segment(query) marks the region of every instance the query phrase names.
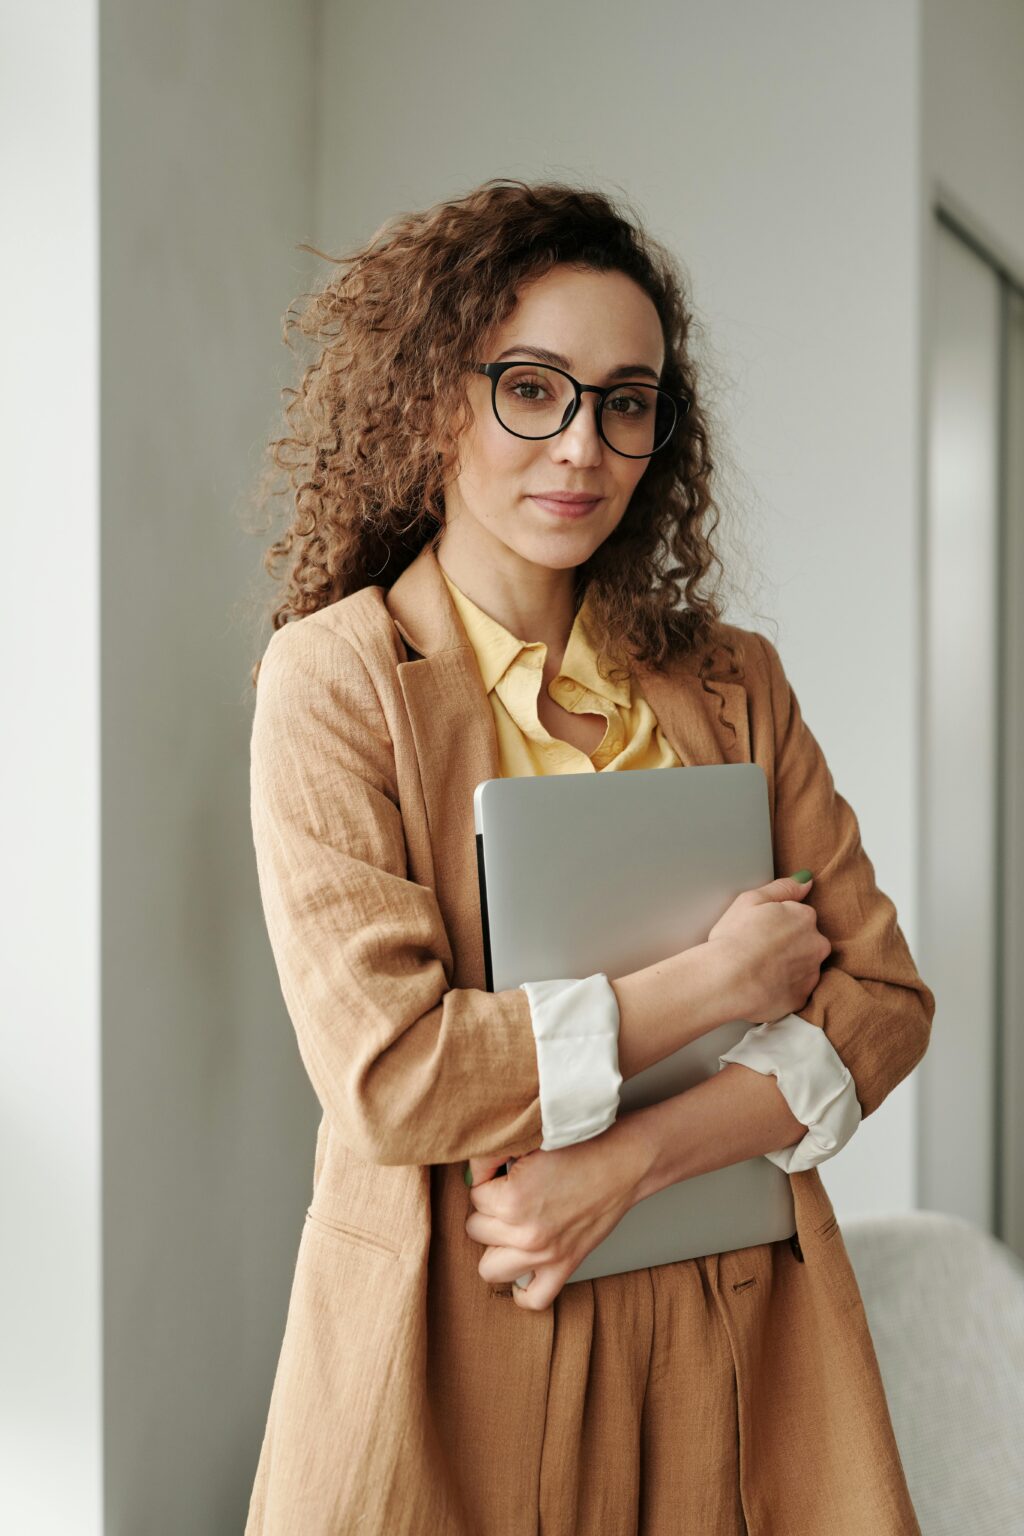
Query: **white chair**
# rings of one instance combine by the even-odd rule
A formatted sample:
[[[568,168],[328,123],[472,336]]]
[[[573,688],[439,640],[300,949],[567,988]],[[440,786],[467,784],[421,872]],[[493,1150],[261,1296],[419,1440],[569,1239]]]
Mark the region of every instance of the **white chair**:
[[[1024,1265],[1005,1244],[965,1220],[941,1212],[919,1211],[907,1214],[847,1218],[839,1223],[863,1298],[907,1480],[923,1536],[1018,1536],[1024,1533]]]

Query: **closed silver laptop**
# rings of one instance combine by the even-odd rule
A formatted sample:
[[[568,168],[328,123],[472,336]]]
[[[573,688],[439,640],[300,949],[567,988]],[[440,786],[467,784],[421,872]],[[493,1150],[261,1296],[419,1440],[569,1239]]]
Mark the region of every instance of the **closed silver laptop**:
[[[775,879],[766,778],[759,764],[746,763],[579,774],[526,776],[485,780],[475,788],[474,807],[487,988],[501,991],[526,981],[584,977],[601,971],[614,980],[703,941],[737,894]],[[572,1282],[788,1238],[796,1231],[789,1175],[762,1155],[667,1187],[635,1205],[569,1277]],[[620,1115],[678,1094],[720,1070],[718,1059],[752,1027],[749,1021],[729,1021],[621,1084]]]

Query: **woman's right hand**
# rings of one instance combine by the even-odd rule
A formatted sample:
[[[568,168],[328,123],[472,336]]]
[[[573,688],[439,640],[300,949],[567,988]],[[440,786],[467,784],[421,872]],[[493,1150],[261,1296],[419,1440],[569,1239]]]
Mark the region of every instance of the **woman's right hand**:
[[[725,953],[726,973],[732,977],[735,1018],[758,1022],[772,1021],[803,1008],[819,979],[821,965],[833,948],[829,940],[818,931],[814,907],[802,904],[814,881],[801,883],[791,877],[780,877],[762,886],[739,894],[711,929],[706,942]]]

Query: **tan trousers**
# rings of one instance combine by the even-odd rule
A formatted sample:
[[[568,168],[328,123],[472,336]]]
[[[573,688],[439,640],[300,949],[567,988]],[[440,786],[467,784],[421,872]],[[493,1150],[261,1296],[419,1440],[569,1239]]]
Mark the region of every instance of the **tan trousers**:
[[[464,1225],[470,1207],[460,1165],[432,1169],[434,1219],[428,1299],[428,1377],[440,1447],[464,1507],[466,1536],[726,1536],[746,1536],[739,1484],[737,1390],[734,1362],[717,1297],[719,1256],[568,1284],[548,1312],[529,1314],[481,1279],[476,1269],[484,1249],[467,1236]],[[517,1329],[547,1328],[550,1341],[545,1374],[531,1376],[516,1349]]]

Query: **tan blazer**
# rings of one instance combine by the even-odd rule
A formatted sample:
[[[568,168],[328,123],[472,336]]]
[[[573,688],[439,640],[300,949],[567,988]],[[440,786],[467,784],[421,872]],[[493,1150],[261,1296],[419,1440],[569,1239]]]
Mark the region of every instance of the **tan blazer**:
[[[403,1536],[497,1536],[464,1529],[431,1423],[425,1378],[433,1178],[493,1150],[525,1155],[542,1140],[536,1054],[526,993],[485,991],[471,794],[477,783],[500,774],[494,723],[473,652],[428,545],[388,590],[370,586],[274,633],[263,658],[252,735],[252,827],[267,928],[302,1059],[324,1111],[316,1143],[313,1182],[245,1536]],[[721,1256],[728,1315],[738,1385],[743,1497],[751,1532],[801,1536],[917,1533],[862,1302],[831,1203],[816,1168],[791,1175],[799,1240]],[[802,1017],[822,1027],[853,1077],[865,1118],[916,1065],[928,1045],[935,998],[917,973],[891,900],[878,889],[853,811],[840,794],[768,639],[734,626],[730,637],[745,645],[745,678],[705,693],[689,658],[665,677],[640,667],[641,687],[683,765],[756,760],[767,774],[776,873],[811,868],[818,925],[834,946]],[[526,1380],[543,1393],[552,1308],[533,1315],[496,1299]],[[796,1469],[786,1513],[766,1507],[765,1457]],[[758,1253],[767,1267],[752,1288],[741,1261]],[[529,1509],[508,1530],[532,1532]],[[481,1296],[501,1291],[476,1277]]]

